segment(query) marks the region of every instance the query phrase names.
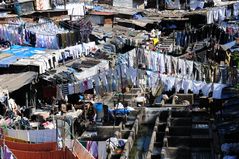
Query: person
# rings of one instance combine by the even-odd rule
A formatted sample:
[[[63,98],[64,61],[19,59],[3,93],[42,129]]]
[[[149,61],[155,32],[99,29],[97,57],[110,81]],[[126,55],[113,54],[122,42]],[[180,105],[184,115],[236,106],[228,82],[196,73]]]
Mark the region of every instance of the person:
[[[7,109],[7,106],[2,102],[0,102],[0,114],[2,117],[5,113]]]
[[[148,95],[147,93],[147,98],[149,102],[150,105],[153,105],[154,104],[154,100],[157,99],[153,96],[152,91],[150,88]]]
[[[96,112],[93,106],[93,103],[91,102],[87,104],[86,111],[87,119],[92,122],[93,122],[96,114]]]
[[[144,106],[145,102],[146,104],[146,99],[143,94],[140,93],[140,95],[139,93],[135,99],[137,106],[137,107]]]
[[[61,115],[65,114],[66,112],[67,114],[67,105],[66,104],[68,103],[65,102],[61,104],[60,111]]]
[[[52,110],[51,110],[54,115],[55,112],[55,107],[58,103],[57,104],[57,99],[53,96],[51,99]]]
[[[178,101],[178,96],[176,94],[172,94],[169,98],[167,94],[163,94],[162,97],[161,105],[162,103],[162,105],[167,104],[176,104],[177,99]]]

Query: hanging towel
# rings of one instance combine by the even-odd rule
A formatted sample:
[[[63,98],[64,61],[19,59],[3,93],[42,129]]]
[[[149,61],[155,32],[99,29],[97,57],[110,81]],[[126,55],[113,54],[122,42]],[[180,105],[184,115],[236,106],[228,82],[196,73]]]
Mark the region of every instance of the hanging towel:
[[[218,11],[219,17],[219,21],[224,21],[226,17],[226,8],[224,7],[220,7]]]
[[[220,84],[214,83],[213,86],[213,98],[217,99],[221,99],[222,95],[222,92],[223,88],[224,88],[228,85],[224,84]]]
[[[192,81],[193,80],[188,80],[184,79],[182,82],[182,89],[183,89],[185,94],[189,93],[188,92],[188,90],[192,90],[192,84],[193,86]]]
[[[209,94],[212,90],[212,84],[210,83],[208,84],[206,84],[201,88],[203,95],[208,96]]]
[[[219,20],[219,16],[218,12],[219,14],[219,9],[218,8],[214,8],[213,11],[213,18],[214,22],[217,22]]]
[[[98,159],[106,159],[107,155],[106,148],[107,150],[106,145],[106,141],[99,141],[98,144]]]
[[[194,94],[199,94],[199,92],[203,87],[205,84],[204,82],[200,81],[193,81],[192,84],[192,90]]]
[[[213,14],[213,10],[208,10],[207,15],[207,24],[211,24],[214,23]]]
[[[175,78],[175,88],[176,92],[180,92],[179,91],[182,87],[182,81],[184,81],[180,78]]]

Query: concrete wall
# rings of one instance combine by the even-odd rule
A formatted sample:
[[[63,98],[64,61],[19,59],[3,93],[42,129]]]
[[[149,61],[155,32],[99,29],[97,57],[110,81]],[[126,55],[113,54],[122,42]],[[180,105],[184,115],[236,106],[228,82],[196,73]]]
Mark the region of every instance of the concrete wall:
[[[200,112],[178,111],[172,111],[168,112],[168,116],[167,118],[162,110],[157,118],[156,118],[154,130],[152,134],[151,140],[147,154],[145,159],[149,159],[158,158],[160,154],[162,158],[175,158],[176,155],[177,158],[184,159],[191,158],[191,153],[192,153],[200,151],[198,154],[203,153],[210,155],[211,151],[211,145],[212,139],[209,129],[205,128],[196,127],[192,127],[192,124],[198,123],[202,123],[202,119],[207,118],[207,112]],[[155,153],[155,150],[160,150],[162,148],[161,154]],[[168,120],[161,120],[166,117]],[[152,110],[150,111],[145,111],[149,114]],[[195,118],[199,120],[191,120]],[[207,120],[205,123],[203,124],[208,124]],[[195,153],[195,157],[197,154]],[[200,135],[200,137],[197,136]],[[159,117],[162,116],[164,117]]]
[[[128,157],[130,152],[132,148],[135,141],[136,137],[138,133],[139,125],[141,124],[142,120],[142,113],[141,113],[137,115],[137,120],[136,118],[135,122],[130,131],[130,133],[124,148],[124,152],[120,158],[121,159],[129,158]]]
[[[156,142],[158,129],[159,124],[160,120],[159,122],[159,117],[157,117],[155,121],[155,123],[154,130],[152,134],[151,139],[149,146],[148,152],[146,154],[146,159],[151,159],[152,154],[154,149],[154,143]]]
[[[156,107],[158,108],[150,107],[152,108],[148,107],[146,109],[145,107],[143,114],[142,123],[147,124],[154,124],[155,122],[156,117],[161,113],[159,112],[163,112],[162,111],[170,109],[171,108],[164,108],[160,107],[162,108]]]
[[[113,6],[119,7],[132,8],[133,8],[133,0],[113,0]]]
[[[115,126],[98,126],[97,128],[97,132],[98,136],[100,136],[102,138],[109,138],[113,136],[116,131],[120,132],[122,129],[122,123],[119,124],[121,125]]]

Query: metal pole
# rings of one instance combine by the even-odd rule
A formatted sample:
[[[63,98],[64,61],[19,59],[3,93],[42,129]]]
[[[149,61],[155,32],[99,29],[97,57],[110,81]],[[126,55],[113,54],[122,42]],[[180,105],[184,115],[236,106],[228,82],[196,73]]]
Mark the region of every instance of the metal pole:
[[[159,0],[156,0],[157,11],[158,9],[159,11]]]
[[[25,96],[26,94],[26,107],[28,108],[29,103],[28,102],[28,92],[26,92]]]
[[[64,0],[64,10],[66,10],[66,0]]]
[[[173,30],[173,51],[175,54],[175,30]]]
[[[58,140],[58,124],[57,119],[55,119],[56,125],[56,143]],[[53,120],[54,122],[55,115],[53,115]]]
[[[121,64],[120,66],[120,71],[121,85],[121,92],[123,96],[122,95],[123,99],[123,104],[124,102],[124,95],[123,86],[123,82],[122,71]]]
[[[64,125],[63,130],[63,136],[64,134],[63,143],[63,149],[65,150],[66,145],[65,144],[66,140],[66,136],[65,123],[65,116],[63,122],[64,122],[63,127]]]

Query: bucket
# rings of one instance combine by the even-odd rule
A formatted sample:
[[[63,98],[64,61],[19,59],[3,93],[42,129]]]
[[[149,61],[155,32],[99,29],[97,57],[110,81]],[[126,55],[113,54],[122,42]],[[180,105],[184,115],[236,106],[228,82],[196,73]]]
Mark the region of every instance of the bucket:
[[[98,102],[100,103],[95,103],[94,105],[95,111],[96,109],[97,119],[103,118],[104,114],[103,109],[103,103],[102,103]]]

